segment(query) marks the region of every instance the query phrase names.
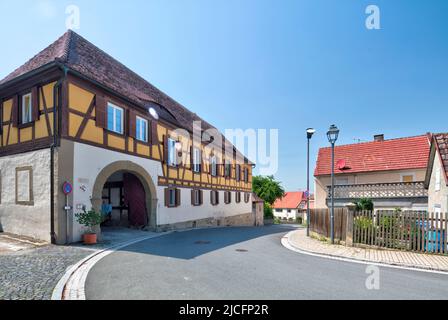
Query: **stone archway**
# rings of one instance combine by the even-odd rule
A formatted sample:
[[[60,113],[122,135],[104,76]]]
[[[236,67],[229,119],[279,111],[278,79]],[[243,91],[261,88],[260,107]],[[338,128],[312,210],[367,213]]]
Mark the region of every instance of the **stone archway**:
[[[156,188],[152,179],[148,172],[142,167],[130,161],[119,161],[112,163],[102,169],[96,178],[95,183],[93,187],[91,200],[93,208],[98,212],[101,210],[102,200],[102,191],[105,184],[109,177],[115,173],[121,171],[132,173],[134,175],[139,179],[145,189],[146,197],[146,203],[148,222],[148,228],[155,230],[157,225],[157,195]]]

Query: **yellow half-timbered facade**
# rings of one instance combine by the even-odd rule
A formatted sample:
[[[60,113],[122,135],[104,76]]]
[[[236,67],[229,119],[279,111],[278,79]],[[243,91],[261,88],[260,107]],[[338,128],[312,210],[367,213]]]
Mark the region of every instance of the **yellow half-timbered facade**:
[[[74,218],[75,213],[93,208],[103,213],[102,229],[110,226],[135,227],[157,230],[192,227],[226,225],[258,225],[263,222],[252,210],[252,172],[254,165],[213,127],[74,32],[69,31],[58,40],[0,82],[1,115],[0,164],[1,189],[0,198],[0,230],[21,234],[58,243],[79,241],[84,231]]]

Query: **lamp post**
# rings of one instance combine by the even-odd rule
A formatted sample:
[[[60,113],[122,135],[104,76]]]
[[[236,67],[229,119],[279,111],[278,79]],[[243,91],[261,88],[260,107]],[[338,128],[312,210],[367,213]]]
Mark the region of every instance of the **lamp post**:
[[[331,239],[331,243],[334,244],[334,150],[335,142],[337,141],[339,133],[339,129],[334,125],[331,125],[327,134],[328,141],[330,142],[331,146],[331,212],[330,217]]]
[[[315,132],[317,131],[313,128],[309,128],[306,130],[307,134],[307,235],[309,238],[310,228],[310,207],[309,202],[310,197],[309,182],[310,182],[309,175],[309,169],[310,151],[309,153],[310,145],[310,140]]]

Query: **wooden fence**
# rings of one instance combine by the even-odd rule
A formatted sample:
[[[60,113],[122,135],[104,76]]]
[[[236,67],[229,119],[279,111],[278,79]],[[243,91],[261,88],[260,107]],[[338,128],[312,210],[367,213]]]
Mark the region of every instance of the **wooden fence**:
[[[310,231],[314,232],[322,236],[329,238],[331,234],[330,221],[330,209],[311,209],[310,212]],[[335,226],[335,240],[345,241],[346,235],[346,230],[347,208],[334,208]]]
[[[448,244],[447,237],[448,223],[447,214],[422,211],[363,211],[354,213],[353,230],[353,245],[363,245],[412,251],[429,253],[448,254]]]

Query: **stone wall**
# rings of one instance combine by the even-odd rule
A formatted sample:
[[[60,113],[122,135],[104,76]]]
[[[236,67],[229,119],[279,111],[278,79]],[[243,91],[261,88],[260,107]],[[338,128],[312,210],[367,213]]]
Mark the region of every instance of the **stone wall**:
[[[0,229],[5,232],[28,236],[34,238],[50,242],[51,241],[50,230],[50,149],[42,150],[15,155],[2,157],[0,159],[1,192],[0,207]]]
[[[177,223],[161,225],[158,226],[157,231],[162,232],[172,230],[177,230],[193,228],[215,227],[236,226],[249,226],[262,225],[262,222],[259,221],[260,218],[258,217],[256,222],[256,217],[254,213],[250,211],[250,213],[236,215],[234,216],[228,216],[217,218],[212,217],[208,218]]]

